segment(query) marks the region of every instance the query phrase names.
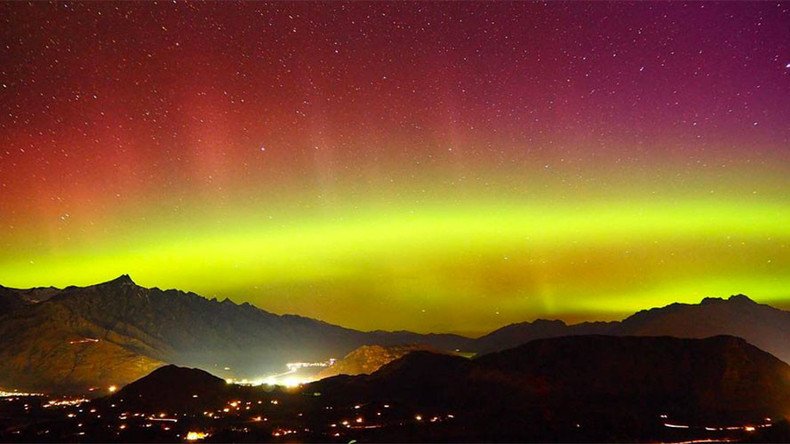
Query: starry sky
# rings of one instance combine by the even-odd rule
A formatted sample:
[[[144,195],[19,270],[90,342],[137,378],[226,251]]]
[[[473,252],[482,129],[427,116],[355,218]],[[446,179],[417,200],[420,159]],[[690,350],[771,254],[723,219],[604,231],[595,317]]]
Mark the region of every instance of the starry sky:
[[[783,308],[790,306],[790,4],[773,2],[555,3],[414,2],[410,3],[150,3],[146,2],[38,3],[4,2],[0,8],[0,284],[13,287],[87,285],[128,273],[140,285],[191,290],[207,296],[250,302],[275,313],[296,313],[355,328],[480,333],[506,324],[543,317],[575,321],[619,318],[641,308],[739,293]]]

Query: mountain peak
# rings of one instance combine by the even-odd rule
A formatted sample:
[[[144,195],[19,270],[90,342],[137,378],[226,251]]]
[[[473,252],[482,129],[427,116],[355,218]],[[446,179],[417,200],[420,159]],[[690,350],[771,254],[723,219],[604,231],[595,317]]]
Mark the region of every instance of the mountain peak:
[[[106,399],[110,402],[124,402],[128,407],[143,409],[162,409],[166,411],[177,409],[190,409],[202,410],[198,401],[207,403],[209,405],[218,404],[227,399],[226,391],[229,387],[225,381],[203,370],[172,365],[165,365],[155,370],[149,374],[125,386],[118,392]]]
[[[173,364],[169,364],[160,367],[151,372],[146,378],[141,378],[141,380],[158,378],[161,379],[175,378],[179,379],[188,378],[204,378],[210,380],[222,381],[218,377],[209,378],[210,374],[203,370],[195,368],[181,367]]]
[[[567,325],[564,321],[557,319],[547,319],[539,318],[534,320],[531,324],[534,326],[563,326],[563,327]]]
[[[134,281],[132,279],[128,274],[123,274],[118,277],[112,280],[106,282],[100,285],[136,285]]]
[[[700,305],[705,305],[727,303],[747,303],[754,304],[755,302],[747,296],[742,294],[739,294],[731,296],[727,299],[716,297],[707,297],[703,299],[700,303]]]
[[[738,295],[734,295],[730,296],[729,301],[732,302],[751,303],[755,303],[755,301],[743,294],[736,294]]]
[[[147,391],[151,398],[155,399],[158,392],[164,391],[171,381],[179,381],[179,385],[183,387],[188,387],[191,391],[224,385],[225,381],[203,370],[195,368],[181,367],[175,365],[169,364],[156,369],[146,376],[135,381],[124,387],[119,395],[127,395],[130,393],[138,394]]]

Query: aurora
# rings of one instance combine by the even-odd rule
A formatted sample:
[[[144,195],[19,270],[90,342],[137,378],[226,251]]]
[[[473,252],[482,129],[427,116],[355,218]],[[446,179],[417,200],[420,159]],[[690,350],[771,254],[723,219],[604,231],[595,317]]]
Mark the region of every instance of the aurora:
[[[188,290],[207,296],[252,303],[274,313],[294,313],[353,328],[477,334],[511,323],[543,317],[576,321],[617,319],[642,308],[740,293],[781,308],[790,305],[790,129],[789,78],[786,4],[643,4],[624,7],[602,3],[310,4],[157,5],[123,4],[6,4],[0,6],[12,24],[5,33],[0,141],[0,285],[15,287],[87,285],[129,273],[140,285]],[[729,39],[745,29],[761,38]],[[38,22],[46,29],[31,36],[28,29]],[[601,23],[593,34],[579,23]]]

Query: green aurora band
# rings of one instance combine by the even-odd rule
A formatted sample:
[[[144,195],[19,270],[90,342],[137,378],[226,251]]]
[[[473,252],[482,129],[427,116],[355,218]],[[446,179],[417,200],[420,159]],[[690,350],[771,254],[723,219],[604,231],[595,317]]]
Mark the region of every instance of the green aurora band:
[[[0,258],[0,282],[11,287],[89,285],[127,272],[141,285],[190,290],[204,295],[250,302],[277,313],[296,313],[355,328],[480,333],[509,323],[544,317],[573,321],[620,318],[633,311],[674,302],[697,302],[703,297],[745,293],[759,301],[786,307],[790,277],[787,242],[790,237],[790,207],[775,184],[783,182],[775,177],[766,179],[760,194],[736,183],[728,185],[729,200],[718,195],[659,193],[648,199],[644,190],[631,196],[592,196],[588,199],[531,198],[498,191],[491,198],[467,190],[458,194],[426,195],[417,202],[416,192],[394,201],[372,192],[350,204],[293,211],[294,206],[283,202],[280,214],[275,204],[225,206],[192,222],[176,217],[152,217],[133,229],[109,230],[115,237],[75,240],[62,246],[6,251]],[[201,214],[197,204],[187,214]]]

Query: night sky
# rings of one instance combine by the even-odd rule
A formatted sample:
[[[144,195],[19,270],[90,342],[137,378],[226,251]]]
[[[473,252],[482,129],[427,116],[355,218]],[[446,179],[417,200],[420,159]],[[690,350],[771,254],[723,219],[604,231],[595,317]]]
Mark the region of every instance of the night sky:
[[[87,285],[128,273],[140,285],[191,290],[207,296],[250,302],[275,313],[296,313],[355,328],[475,333],[538,317],[572,320],[616,319],[637,309],[739,293],[781,307],[790,303],[790,3],[425,3],[110,3],[4,3],[0,6],[0,284],[13,287]]]

